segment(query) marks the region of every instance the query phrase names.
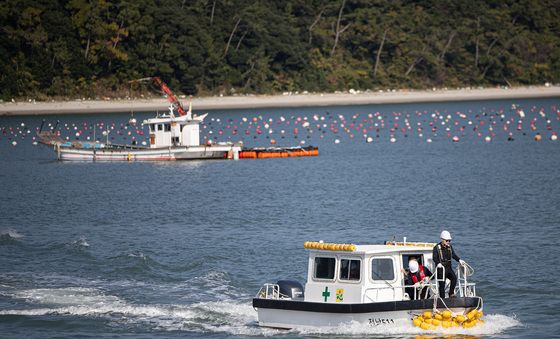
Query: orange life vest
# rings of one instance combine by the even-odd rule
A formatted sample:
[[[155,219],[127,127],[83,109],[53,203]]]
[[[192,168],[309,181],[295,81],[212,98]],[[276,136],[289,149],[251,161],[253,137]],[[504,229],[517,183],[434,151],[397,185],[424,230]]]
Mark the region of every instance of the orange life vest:
[[[424,271],[423,266],[419,264],[419,270],[418,272],[420,277],[420,281],[421,281],[426,277]],[[417,283],[419,280],[416,274],[410,273],[411,274],[411,278],[414,283]]]

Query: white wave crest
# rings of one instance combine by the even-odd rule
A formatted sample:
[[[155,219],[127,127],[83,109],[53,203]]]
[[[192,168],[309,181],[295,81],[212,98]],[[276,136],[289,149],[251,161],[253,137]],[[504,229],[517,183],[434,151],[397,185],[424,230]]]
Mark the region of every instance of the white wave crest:
[[[77,240],[73,241],[72,241],[70,245],[76,247],[90,247],[90,246],[85,237],[82,237]]]
[[[216,332],[227,333],[235,335],[240,334],[249,335],[263,333],[261,329],[253,325],[256,321],[256,313],[249,302],[206,302],[187,305],[162,305],[158,304],[150,305],[130,303],[118,297],[105,294],[101,289],[72,287],[70,288],[44,289],[33,289],[14,292],[10,296],[16,298],[24,299],[32,303],[43,305],[55,305],[51,307],[42,307],[23,309],[0,310],[0,315],[48,316],[53,315],[61,315],[91,317],[105,317],[115,322],[148,326],[161,331],[175,331]]]
[[[6,229],[4,230],[0,230],[0,236],[8,236],[13,239],[20,239],[24,237],[25,236],[21,234],[17,231],[12,229]]]
[[[67,305],[97,305],[102,304],[117,303],[122,301],[118,297],[105,295],[99,290],[92,288],[68,287],[70,288],[42,289],[33,289],[18,291],[13,294],[13,297],[27,300],[31,302],[42,304]]]
[[[339,335],[351,335],[355,336],[372,335],[415,335],[419,334],[436,335],[494,335],[502,333],[506,330],[521,325],[520,321],[516,318],[498,314],[486,315],[483,319],[486,323],[468,329],[462,328],[453,328],[445,329],[440,327],[433,331],[426,331],[414,326],[411,322],[402,323],[393,325],[387,325],[371,326],[367,324],[359,323],[353,323],[331,328],[317,328],[295,329],[300,333],[306,335],[328,334]]]

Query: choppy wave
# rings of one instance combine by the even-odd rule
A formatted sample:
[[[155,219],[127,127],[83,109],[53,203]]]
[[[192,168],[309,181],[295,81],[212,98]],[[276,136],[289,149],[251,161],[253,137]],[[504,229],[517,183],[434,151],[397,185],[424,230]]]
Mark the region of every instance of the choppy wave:
[[[17,231],[12,229],[3,229],[5,230],[0,230],[0,245],[5,244],[11,244],[19,242],[23,237],[24,239],[24,235],[23,235]]]
[[[150,255],[149,255],[139,251],[136,252],[124,253],[108,259],[107,267],[112,268],[113,273],[122,276],[128,277],[132,276],[136,277],[156,274],[154,272],[164,267],[157,261],[153,259]]]
[[[0,230],[0,236],[8,236],[14,239],[19,239],[25,237],[16,230],[10,229],[6,229],[8,230]]]
[[[181,331],[205,333],[225,333],[229,335],[265,336],[276,335],[286,335],[286,331],[262,328],[257,326],[257,314],[251,305],[249,300],[202,302],[187,305],[169,304],[136,304],[106,293],[100,289],[92,288],[68,287],[70,288],[40,289],[31,289],[14,292],[11,296],[25,300],[37,307],[24,309],[0,310],[0,315],[47,316],[104,317],[111,321],[158,331]],[[485,315],[485,324],[471,329],[442,329],[432,332],[427,332],[408,324],[393,326],[371,326],[366,324],[354,323],[333,328],[317,328],[295,329],[288,333],[307,336],[322,335],[334,336],[395,335],[399,336],[420,334],[437,335],[494,335],[521,324],[516,318],[498,314]]]
[[[53,315],[87,317],[103,317],[116,322],[125,322],[130,325],[147,326],[155,330],[168,331],[223,332],[231,334],[241,334],[248,335],[262,333],[261,329],[251,325],[256,322],[256,313],[248,302],[204,302],[188,305],[134,304],[115,296],[109,295],[98,289],[88,288],[71,287],[72,288],[43,289],[32,289],[14,292],[10,297],[24,299],[38,307],[22,309],[0,310],[0,315],[45,316]]]
[[[90,246],[90,245],[85,237],[82,237],[78,239],[73,241],[72,240],[69,244],[65,245],[72,250],[81,251],[88,249]]]
[[[210,271],[203,275],[195,277],[185,282],[184,285],[189,286],[190,292],[199,296],[207,296],[210,298],[218,298],[221,300],[227,300],[238,299],[239,297],[238,291],[233,290],[231,287],[229,275],[225,272],[217,271]]]

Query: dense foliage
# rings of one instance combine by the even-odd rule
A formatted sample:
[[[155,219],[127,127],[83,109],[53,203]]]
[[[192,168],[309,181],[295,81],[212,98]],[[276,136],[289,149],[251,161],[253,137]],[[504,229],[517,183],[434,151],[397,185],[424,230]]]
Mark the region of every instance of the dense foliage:
[[[158,75],[178,92],[190,94],[274,93],[285,91],[327,91],[355,89],[449,87],[483,85],[518,85],[557,82],[560,75],[560,0],[459,1],[341,0],[173,0],[8,0],[0,4],[0,98],[33,96],[37,98],[83,96],[92,98],[125,95],[131,90],[127,80]]]

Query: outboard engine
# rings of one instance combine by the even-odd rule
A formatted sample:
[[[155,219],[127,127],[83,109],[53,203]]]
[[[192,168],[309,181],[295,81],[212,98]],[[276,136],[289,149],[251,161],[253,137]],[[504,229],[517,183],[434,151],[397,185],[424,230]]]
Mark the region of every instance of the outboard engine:
[[[286,280],[279,280],[277,283],[281,296],[286,296],[290,298],[291,299],[297,300],[299,299],[303,300],[304,296],[304,292],[303,287],[300,283],[296,281]]]

